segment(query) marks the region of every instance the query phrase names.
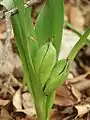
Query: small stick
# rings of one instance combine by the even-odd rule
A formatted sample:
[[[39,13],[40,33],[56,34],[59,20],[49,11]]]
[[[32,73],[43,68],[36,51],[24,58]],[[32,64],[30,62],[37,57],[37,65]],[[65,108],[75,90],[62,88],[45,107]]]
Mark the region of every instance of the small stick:
[[[5,12],[6,22],[6,36],[5,45],[3,49],[3,53],[1,62],[4,64],[7,58],[7,54],[9,45],[10,43],[11,29],[11,12],[7,11],[9,12]]]
[[[25,8],[27,8],[33,6],[37,4],[40,4],[41,2],[41,0],[31,0],[27,2],[25,2]],[[11,13],[11,17],[12,16],[18,13],[18,9],[16,8],[13,9],[9,11]],[[2,18],[0,19],[0,23],[2,19],[3,20],[5,16],[4,13],[6,12],[6,8],[2,14]]]

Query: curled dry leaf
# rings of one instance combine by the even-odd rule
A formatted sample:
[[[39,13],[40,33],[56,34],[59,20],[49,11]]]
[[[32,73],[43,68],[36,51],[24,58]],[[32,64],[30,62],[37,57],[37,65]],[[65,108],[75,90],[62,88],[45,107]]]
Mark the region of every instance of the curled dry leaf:
[[[0,113],[0,120],[12,120],[11,117],[8,112],[4,107],[2,107]]]
[[[70,10],[70,22],[74,28],[76,28],[78,30],[82,31],[84,27],[84,18],[79,8],[75,7],[72,7]]]
[[[9,100],[0,99],[0,106],[5,106],[11,101]]]
[[[82,101],[81,100],[81,96],[82,96],[81,92],[86,89],[89,88],[90,88],[90,81],[88,80],[84,80],[86,81],[82,81],[78,83],[76,83],[72,85],[71,86],[71,90],[74,96],[77,98],[78,102]]]
[[[77,102],[80,102],[81,100],[81,96],[82,96],[79,90],[72,85],[71,86],[71,90],[73,94],[77,99]]]
[[[66,81],[67,83],[70,79],[72,83],[72,80],[74,77],[72,73],[69,73],[68,78],[67,77],[68,81]]]
[[[71,90],[74,96],[77,98],[78,102],[82,101],[81,100],[82,94],[81,93],[82,91],[88,89],[86,88],[90,88],[90,81],[85,78],[90,74],[90,72],[88,72],[84,74],[79,76],[72,79],[70,79],[69,78],[68,83],[71,87]]]
[[[74,83],[79,82],[85,80],[85,76],[86,78],[90,73],[90,72],[88,72],[86,73],[73,78],[68,77],[68,82],[70,83]]]
[[[21,89],[17,90],[13,97],[13,104],[17,111],[18,110],[22,110],[21,97],[21,90],[19,90]]]
[[[82,105],[76,105],[75,107],[78,113],[77,116],[78,118],[78,116],[81,117],[90,111],[90,104],[86,104]]]
[[[30,93],[26,92],[27,93],[22,94],[22,104],[24,108],[24,110],[21,110],[28,115],[32,115],[30,116],[36,115],[36,113],[33,101],[32,97]]]
[[[56,105],[65,106],[74,105],[75,100],[73,96],[71,94],[68,88],[64,85],[60,87],[56,90],[56,96],[54,104]]]
[[[82,91],[88,88],[90,88],[90,81],[89,80],[85,80],[83,81],[82,81],[73,85],[73,88],[74,86],[77,90]]]

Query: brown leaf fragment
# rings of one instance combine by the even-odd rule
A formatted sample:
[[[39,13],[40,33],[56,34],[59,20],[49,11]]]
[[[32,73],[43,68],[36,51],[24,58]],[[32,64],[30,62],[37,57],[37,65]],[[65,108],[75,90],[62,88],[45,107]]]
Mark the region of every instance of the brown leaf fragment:
[[[17,90],[13,97],[13,104],[17,111],[18,110],[22,110],[21,97],[21,89],[20,89],[18,90]]]
[[[84,18],[79,8],[77,7],[72,7],[70,10],[70,22],[75,29],[82,31],[84,27]]]
[[[85,80],[85,79],[90,73],[90,72],[86,72],[88,73],[83,74],[73,78],[74,79],[68,79],[69,84],[70,83],[74,83],[79,82]]]
[[[77,102],[80,102],[81,100],[81,94],[79,90],[74,86],[72,84],[71,89],[71,90],[73,94],[77,99]]]
[[[83,105],[76,105],[75,107],[77,111],[78,115],[77,113],[76,119],[78,116],[81,117],[90,111],[90,104],[85,104]]]
[[[2,107],[1,110],[0,116],[0,120],[12,120],[12,119],[9,114],[7,110],[6,109]]]
[[[63,85],[57,89],[56,92],[56,97],[54,103],[56,105],[64,106],[73,105],[75,101],[74,97],[72,96],[69,90],[66,85]]]
[[[5,106],[11,101],[9,100],[0,99],[0,106]]]
[[[68,99],[61,96],[59,96],[57,95],[54,102],[55,105],[63,106],[67,106],[74,105],[74,102],[68,98]]]

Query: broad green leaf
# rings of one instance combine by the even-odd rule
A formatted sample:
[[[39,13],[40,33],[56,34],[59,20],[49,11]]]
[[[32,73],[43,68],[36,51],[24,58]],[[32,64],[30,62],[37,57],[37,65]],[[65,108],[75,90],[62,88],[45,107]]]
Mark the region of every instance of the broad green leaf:
[[[7,10],[10,10],[14,8],[14,5],[13,0],[0,0],[0,5],[4,6]]]
[[[39,77],[39,71],[43,60],[45,56],[48,49],[49,43],[45,43],[44,45],[40,47],[36,53],[35,58],[33,62],[34,63],[34,67],[38,77]]]
[[[52,78],[57,76],[58,75],[62,72],[67,63],[67,60],[65,59],[64,59],[57,61],[57,62],[53,69],[51,76]]]
[[[42,85],[43,88],[45,84],[49,77],[54,66],[56,62],[56,51],[51,42],[48,48],[47,52],[41,64],[41,66],[39,70],[39,75],[40,81]]]
[[[39,45],[40,46],[42,46],[45,42],[49,41],[50,38],[53,38],[53,44],[56,49],[57,55],[58,56],[60,49],[62,37],[63,28],[64,20],[64,6],[63,2],[65,1],[62,0],[47,0],[44,6],[39,14],[39,16],[38,16],[35,29],[36,29],[36,33]]]
[[[58,85],[61,85],[67,77],[69,72],[69,63],[67,60],[67,62],[64,66],[62,72],[61,70],[60,74],[58,70],[56,70],[55,75],[53,71],[52,72],[50,76],[50,77],[46,83],[44,91],[47,95],[48,94],[53,91],[58,87],[60,86]],[[59,74],[58,75],[58,73],[59,73]],[[54,74],[54,75],[53,76],[53,74]]]
[[[12,19],[13,30],[14,32],[16,43],[17,46],[20,54],[20,58],[21,58],[24,70],[25,70],[24,75],[26,79],[24,80],[30,80],[30,76],[28,77],[29,72],[28,69],[27,56],[26,58],[25,50],[23,49],[26,49],[22,47],[24,47],[22,43],[23,43],[22,31],[21,30],[20,22],[18,18],[19,18],[18,15],[19,14],[17,14],[13,16]],[[32,92],[32,87],[30,83],[30,88]]]
[[[45,83],[49,77],[54,66],[56,62],[56,51],[51,42],[50,43],[46,43],[42,46],[40,47],[36,54],[36,56],[34,62],[35,69],[40,81],[42,85],[43,88]]]

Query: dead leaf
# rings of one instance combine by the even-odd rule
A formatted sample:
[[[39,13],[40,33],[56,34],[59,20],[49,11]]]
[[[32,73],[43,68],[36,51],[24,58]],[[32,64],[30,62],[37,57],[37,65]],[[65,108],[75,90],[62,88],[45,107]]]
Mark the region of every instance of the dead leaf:
[[[63,106],[67,106],[74,105],[74,103],[71,99],[62,97],[63,96],[59,96],[57,95],[54,102],[55,105]]]
[[[6,30],[6,20],[5,19],[1,21],[3,22],[0,23],[0,33],[4,33]]]
[[[90,104],[85,104],[83,105],[76,105],[75,108],[76,108],[78,113],[77,116],[78,118],[78,116],[81,117],[90,111]]]
[[[84,27],[84,18],[79,8],[77,7],[72,7],[70,10],[70,22],[75,29],[82,31]]]
[[[6,109],[2,107],[1,109],[0,120],[12,120],[7,110]]]
[[[21,89],[20,89],[18,90],[17,90],[13,97],[13,104],[17,111],[18,110],[22,110],[21,97]]]
[[[57,89],[56,92],[56,96],[54,104],[62,106],[74,105],[75,100],[73,96],[71,94],[69,90],[66,85],[63,85]]]
[[[24,108],[22,111],[26,113],[27,115],[31,115],[32,116],[36,114],[36,113],[33,100],[31,94],[27,92],[23,94],[22,95],[22,104]]]
[[[27,117],[20,119],[23,120],[37,120],[35,116],[30,117],[32,116],[25,116]]]
[[[5,35],[7,34],[4,33],[0,33],[0,40],[4,40],[5,39]]]
[[[26,117],[26,114],[25,113],[16,111],[17,112],[13,112],[12,115],[11,115],[14,120],[21,120],[21,119]]]
[[[72,85],[71,88],[71,90],[73,94],[77,99],[77,102],[80,102],[81,101],[81,97],[82,95],[78,89],[76,88],[74,88],[76,87]]]
[[[86,80],[73,84],[73,88],[74,86],[77,90],[82,91],[88,88],[90,88],[90,80],[87,80],[86,78]]]
[[[51,112],[50,120],[63,120],[64,116],[64,115],[61,114],[60,111],[59,111],[55,109],[54,108]]]
[[[80,82],[81,81],[85,80],[85,79],[90,73],[90,72],[86,72],[88,73],[83,74],[73,78],[73,79],[68,78],[67,82],[72,83]]]
[[[9,100],[0,99],[0,106],[5,106],[11,101]]]

